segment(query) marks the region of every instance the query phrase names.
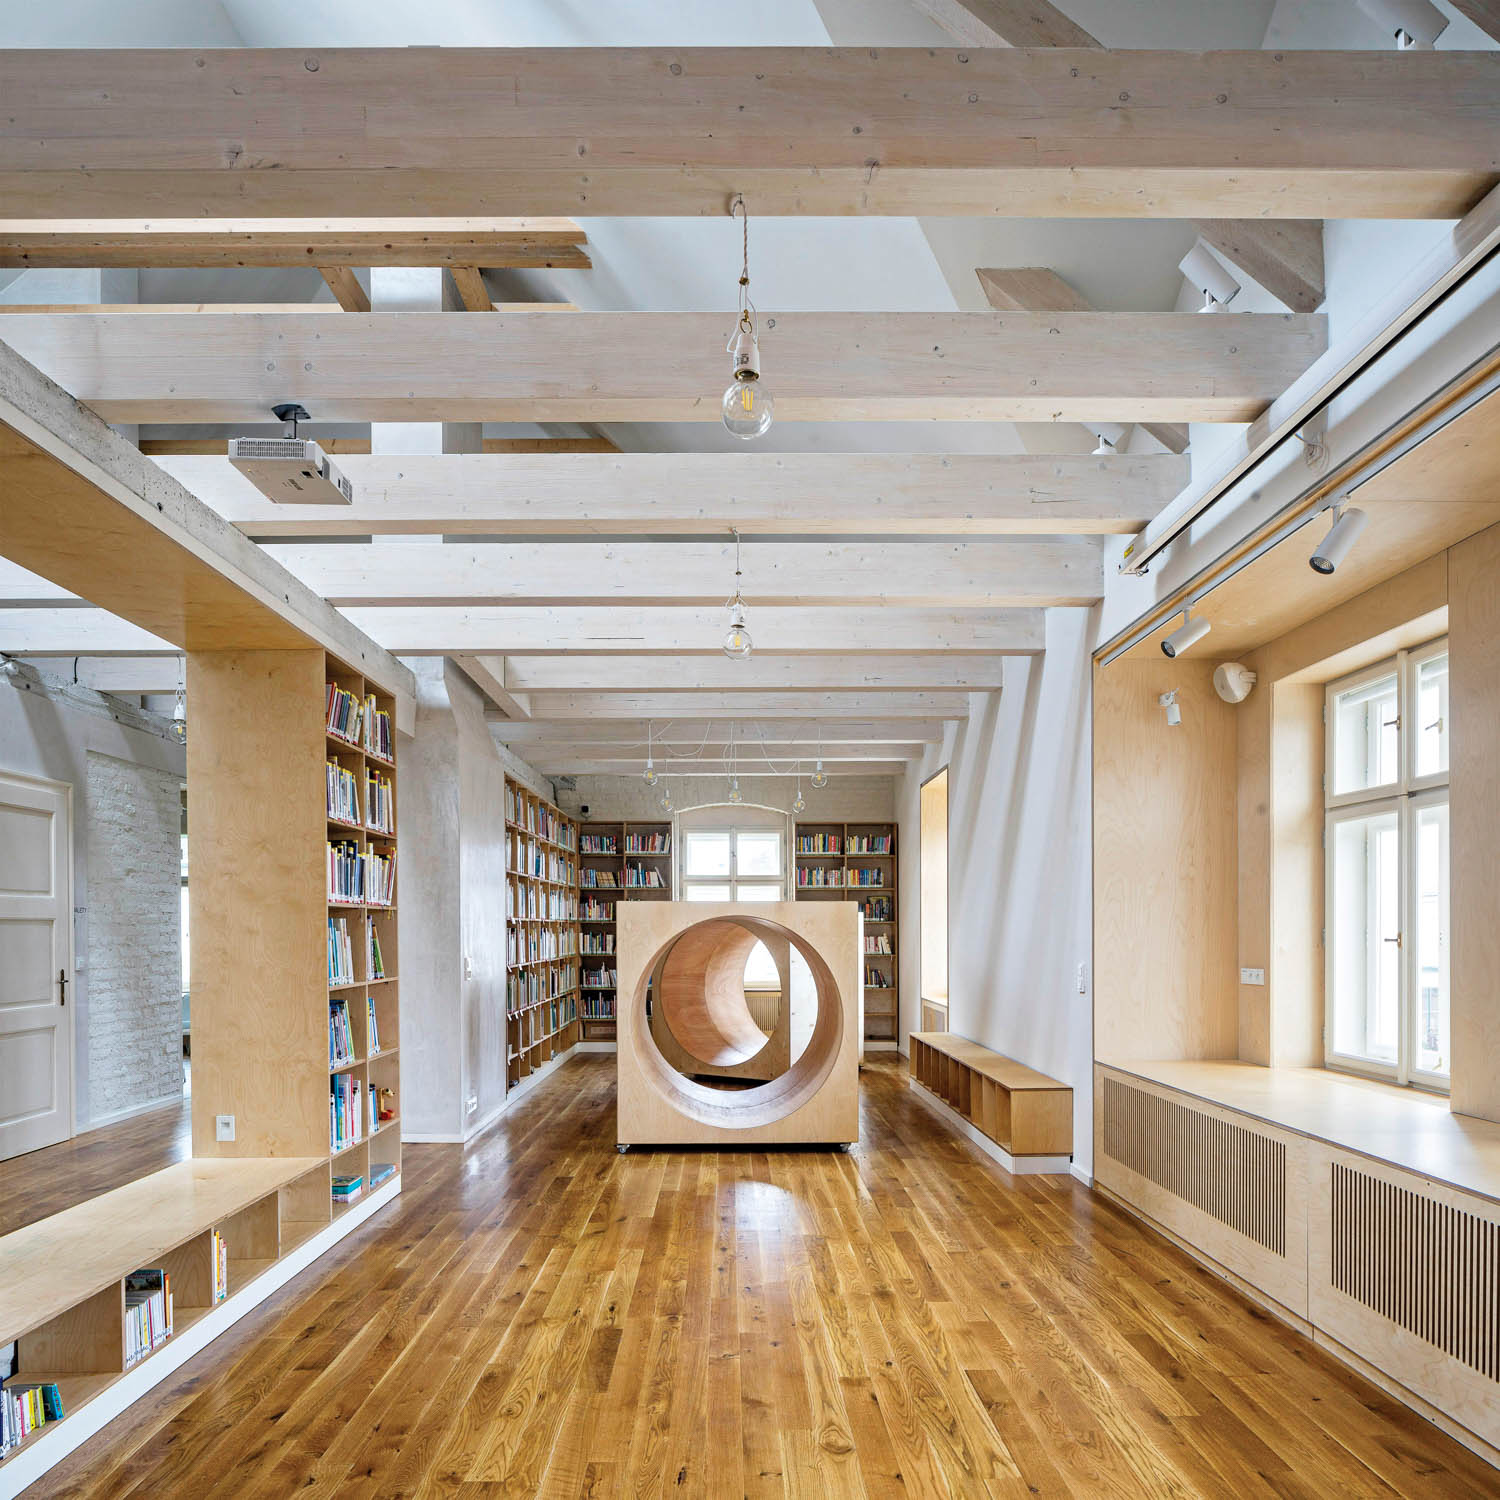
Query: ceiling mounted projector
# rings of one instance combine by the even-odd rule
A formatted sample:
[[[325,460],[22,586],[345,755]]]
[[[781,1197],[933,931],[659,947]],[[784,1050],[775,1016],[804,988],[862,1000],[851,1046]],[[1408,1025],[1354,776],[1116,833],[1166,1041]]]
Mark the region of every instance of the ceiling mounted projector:
[[[291,429],[282,437],[252,437],[230,438],[228,445],[228,460],[267,498],[278,504],[353,504],[353,487],[348,479],[330,460],[316,441],[296,437],[296,422],[308,419],[308,413],[298,404],[283,404],[273,408],[275,416]]]

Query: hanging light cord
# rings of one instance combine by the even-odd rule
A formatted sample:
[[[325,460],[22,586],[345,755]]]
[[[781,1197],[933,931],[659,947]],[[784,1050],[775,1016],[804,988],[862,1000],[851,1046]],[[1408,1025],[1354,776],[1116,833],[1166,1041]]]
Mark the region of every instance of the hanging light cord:
[[[731,608],[738,604],[743,604],[741,593],[741,537],[738,527],[732,527],[731,530],[735,540],[735,583],[734,594],[726,603],[726,607]]]
[[[742,272],[739,281],[739,314],[737,326],[749,325],[753,331],[757,315],[757,311],[749,295],[748,230],[748,210],[742,194],[737,194],[730,204],[730,217],[738,215],[742,220]]]

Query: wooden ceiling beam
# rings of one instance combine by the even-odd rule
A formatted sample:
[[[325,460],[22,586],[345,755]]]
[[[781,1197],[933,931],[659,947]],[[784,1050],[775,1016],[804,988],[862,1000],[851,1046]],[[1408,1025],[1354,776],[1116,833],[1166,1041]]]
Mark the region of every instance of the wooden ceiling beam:
[[[319,267],[320,272],[342,310],[348,312],[367,313],[372,310],[369,295],[352,267],[323,265]]]
[[[494,312],[496,307],[491,298],[479,268],[474,266],[454,266],[449,269],[464,310],[472,312]]]
[[[275,401],[300,401],[320,421],[720,421],[725,322],[715,313],[553,313],[526,311],[475,319],[441,314],[354,314],[310,320],[300,316],[18,316],[5,320],[5,339],[16,351],[111,422],[258,422]],[[912,420],[1250,422],[1325,350],[1327,322],[1320,316],[1093,313],[845,313],[768,314],[761,347],[782,422]]]
[[[1005,657],[846,656],[842,655],[778,657],[756,655],[747,660],[624,656],[510,657],[503,659],[505,685],[537,702],[556,692],[638,692],[677,693],[712,690],[732,695],[743,692],[796,691],[821,694],[881,690],[996,690],[1003,685]]]
[[[502,606],[348,607],[342,613],[394,655],[621,653],[632,655],[720,656],[727,615],[721,606],[651,606],[625,610],[612,606],[575,605],[548,607]],[[768,654],[869,653],[873,654],[1032,653],[1045,647],[1042,610],[965,610],[890,607],[804,608],[767,606],[752,609],[749,624],[756,651]]]
[[[941,720],[967,718],[969,707],[967,694],[937,692],[841,694],[836,707],[814,695],[769,692],[726,697],[714,691],[672,695],[587,693],[549,696],[532,702],[531,723],[558,725],[577,722],[592,726],[603,720],[709,717],[741,719],[776,718],[822,719],[832,713],[860,717],[892,719],[904,717]],[[566,731],[558,728],[555,737],[565,737]]]
[[[194,218],[145,222],[126,218],[96,221],[46,218],[0,220],[0,268],[171,268],[264,267],[479,266],[489,268],[589,268],[585,231],[570,219],[411,218],[399,215],[380,221],[278,218],[219,220]]]
[[[554,723],[512,722],[487,714],[490,731],[495,740],[514,746],[524,755],[528,746],[554,744],[563,736],[570,743],[640,749],[642,761],[648,735],[667,752],[680,753],[700,747],[746,742],[746,727],[735,719],[716,711],[711,718],[681,718],[666,714],[653,719],[616,720],[594,726],[578,724],[564,731]],[[820,734],[824,748],[843,747],[857,748],[875,744],[887,745],[893,754],[905,753],[903,747],[941,742],[947,719],[895,718],[853,719],[831,711],[824,717],[761,718],[753,725],[753,740],[770,746],[815,744]]]
[[[484,535],[696,534],[725,536],[734,525],[746,534],[1135,534],[1187,484],[1188,461],[1179,457],[936,453],[611,453],[563,446],[589,440],[557,440],[549,452],[472,455],[350,457],[340,464],[356,491],[353,506],[286,506],[270,501],[224,459],[224,439],[193,441],[191,454],[181,455],[182,443],[143,442],[141,447],[218,513],[252,537],[347,536],[411,534]],[[353,452],[348,440],[336,440],[340,456]]]
[[[1076,313],[1093,312],[1092,305],[1062,277],[1049,268],[978,268],[976,274],[991,306],[999,311],[1018,312],[1026,311]],[[1170,452],[1176,454],[1184,454],[1189,442],[1189,432],[1185,425],[1142,421],[1141,426]]]
[[[1452,0],[1453,7],[1494,40],[1500,43],[1500,0]]]
[[[916,8],[930,16],[956,40],[970,46],[1099,48],[1098,40],[1047,0],[912,0]]]
[[[653,604],[715,605],[734,589],[735,545],[727,537],[722,541],[431,543],[423,542],[266,544],[265,552],[335,607],[368,606],[607,604],[628,609]],[[751,541],[742,547],[743,589],[752,606],[930,606],[994,608],[1090,605],[1103,596],[1102,549],[1094,538],[872,543]]]
[[[1164,51],[1051,48],[722,48],[296,49],[16,49],[0,57],[0,200],[15,217],[437,216],[496,204],[515,214],[722,215],[731,195],[742,192],[756,213],[1162,217],[1459,217],[1496,181],[1500,56],[1490,52]]]
[[[619,452],[616,444],[607,437],[577,438],[486,438],[482,440],[482,452],[489,455],[611,453]],[[227,466],[225,438],[172,439],[146,439],[140,440],[139,451],[155,458],[190,456],[212,457],[231,474],[238,474]],[[342,455],[368,455],[371,451],[371,439],[362,437],[327,437],[314,434],[325,453]],[[418,532],[432,532],[430,524],[406,528]],[[286,507],[272,506],[267,516],[282,512]],[[244,487],[251,495],[260,496],[247,482]]]
[[[1323,220],[1202,220],[1194,224],[1201,238],[1295,312],[1314,312],[1325,298],[1324,250],[1324,227]]]

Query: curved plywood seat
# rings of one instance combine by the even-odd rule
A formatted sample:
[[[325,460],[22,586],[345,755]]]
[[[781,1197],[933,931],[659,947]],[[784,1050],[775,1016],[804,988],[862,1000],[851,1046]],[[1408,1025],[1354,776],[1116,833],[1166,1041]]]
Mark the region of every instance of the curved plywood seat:
[[[703,922],[679,936],[662,959],[656,992],[665,1022],[680,1047],[711,1069],[746,1063],[766,1047],[769,1039],[751,1016],[744,992],[745,965],[760,938],[741,922],[727,919]]]
[[[619,1102],[617,1135],[621,1144],[723,1143],[736,1144],[851,1141],[857,1138],[857,1082],[861,986],[859,911],[852,903],[779,903],[753,909],[716,903],[621,903],[617,917]],[[755,940],[765,941],[772,952],[796,950],[805,961],[814,986],[816,1015],[810,1040],[796,1061],[761,1086],[729,1093],[697,1082],[672,1065],[654,1036],[646,1010],[647,986],[659,975],[662,1015],[674,1018],[668,1028],[676,1042],[679,1028],[705,1050],[739,1057],[738,1068],[755,1061],[740,1054],[755,1043],[739,1017],[765,1042],[743,1002],[743,967]],[[737,1006],[726,993],[707,994],[715,975],[733,976]],[[702,975],[697,999],[687,993],[689,975]],[[671,961],[678,944],[684,944],[680,968]],[[789,960],[782,979],[789,995]]]

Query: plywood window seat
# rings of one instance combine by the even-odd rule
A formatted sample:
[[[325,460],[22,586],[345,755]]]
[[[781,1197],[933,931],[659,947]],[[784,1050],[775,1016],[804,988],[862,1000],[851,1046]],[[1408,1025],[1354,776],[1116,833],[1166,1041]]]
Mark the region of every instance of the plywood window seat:
[[[15,1495],[386,1202],[397,1192],[398,1177],[352,1206],[332,1206],[327,1158],[192,1158],[0,1237],[0,1349],[15,1343],[18,1367],[5,1384],[56,1383],[65,1415],[36,1429],[0,1463],[0,1498]],[[170,1275],[173,1307],[171,1336],[131,1362],[127,1356],[125,1279],[141,1269],[163,1269]],[[216,1294],[214,1236],[217,1231],[227,1255],[227,1272]]]
[[[1500,1201],[1500,1123],[1453,1113],[1445,1096],[1320,1068],[1270,1068],[1235,1060],[1201,1061],[1135,1061],[1104,1065],[1117,1073],[1133,1075],[1280,1128],[1468,1192]]]
[[[1072,1150],[1072,1087],[958,1035],[948,1032],[913,1032],[910,1037],[910,1086],[965,1128],[965,1132],[1009,1170],[1020,1172],[1068,1172]]]

